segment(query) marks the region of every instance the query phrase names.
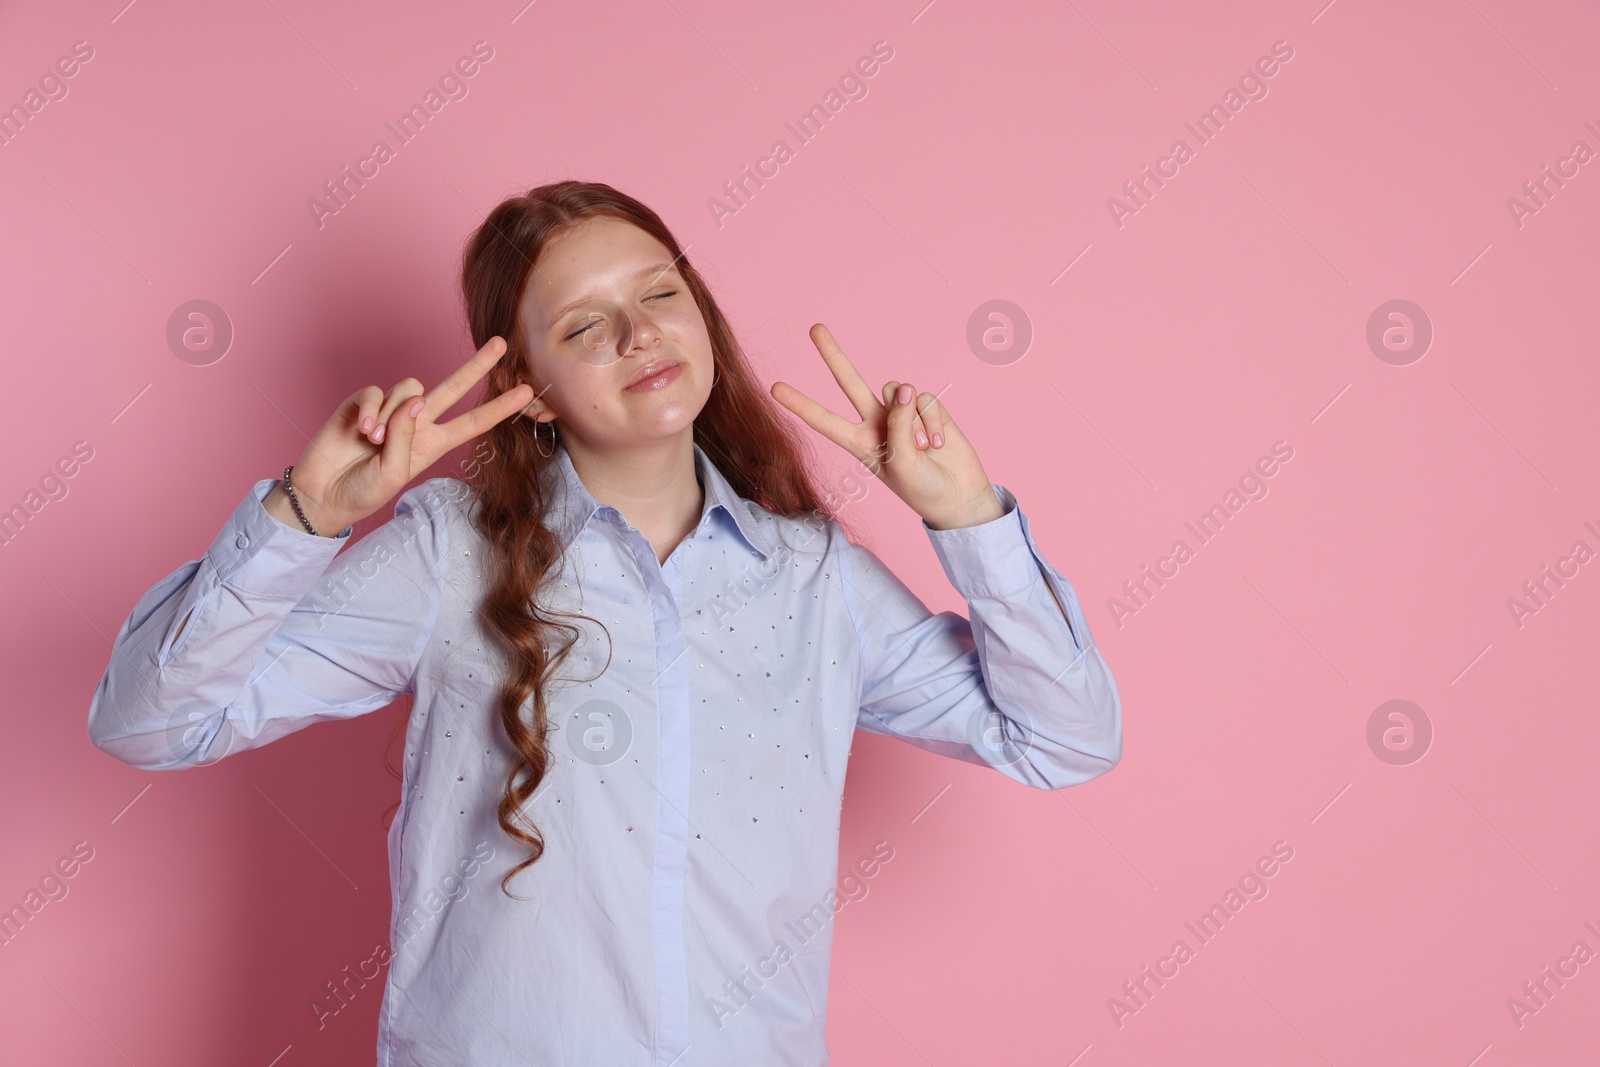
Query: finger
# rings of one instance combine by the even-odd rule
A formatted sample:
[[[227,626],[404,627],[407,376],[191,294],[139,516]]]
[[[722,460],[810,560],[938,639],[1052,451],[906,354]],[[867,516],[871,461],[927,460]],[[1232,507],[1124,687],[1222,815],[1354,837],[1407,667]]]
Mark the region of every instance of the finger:
[[[915,453],[917,448],[913,435],[913,428],[918,419],[914,405],[909,399],[903,403],[899,398],[899,391],[902,383],[896,383],[896,391],[892,395],[894,402],[889,405],[888,413],[886,439],[891,450],[887,462],[893,464],[897,459]],[[916,395],[913,390],[912,399]]]
[[[415,378],[406,378],[396,385],[389,393],[380,407],[372,437],[374,443],[381,443],[385,438],[386,433],[392,429],[389,424],[395,411],[399,409],[403,401],[425,394],[422,384]]]
[[[368,437],[378,426],[378,416],[384,396],[382,390],[376,386],[369,386],[352,396],[351,401],[355,406],[353,421],[360,433]]]
[[[926,428],[925,423],[917,409],[917,404],[907,405],[912,407],[914,413],[911,421],[910,430],[913,445],[919,449],[928,447],[930,443],[930,436]],[[904,384],[897,381],[891,381],[885,385],[884,393],[887,403],[891,408],[899,404],[897,394]]]
[[[930,447],[941,448],[944,442],[943,430],[944,426],[944,413],[937,395],[924,391],[917,398],[917,406],[920,418],[928,436]]]
[[[384,395],[378,386],[369,386],[364,389],[358,389],[347,397],[333,414],[341,429],[354,426],[363,436],[373,427],[373,418]],[[367,426],[362,426],[364,420]]]
[[[810,336],[839,385],[862,419],[871,422],[879,412],[880,408],[869,386],[845,354],[825,325],[818,323],[811,328]]]
[[[493,336],[478,349],[474,355],[437,385],[434,389],[427,392],[428,405],[437,419],[446,412],[496,365],[507,349],[506,341],[501,336]]]
[[[409,398],[407,402],[395,409],[389,419],[385,445],[380,455],[379,469],[381,477],[386,484],[403,485],[411,476],[413,446],[418,419],[427,402],[425,396],[419,393]]]
[[[859,459],[864,458],[859,451],[859,424],[852,423],[809,397],[799,390],[785,382],[779,381],[772,386],[771,393],[779,402],[798,416],[816,431],[852,453]]]
[[[936,429],[942,434],[943,444],[934,447],[948,447],[952,441],[964,440],[964,434],[959,424],[950,411],[935,394],[927,406],[931,411],[924,414],[925,420],[930,412]]]
[[[444,436],[445,446],[441,454],[481,434],[505,419],[518,413],[532,402],[534,391],[529,383],[520,383],[511,390],[448,422],[437,426]],[[429,398],[430,407],[434,401]]]

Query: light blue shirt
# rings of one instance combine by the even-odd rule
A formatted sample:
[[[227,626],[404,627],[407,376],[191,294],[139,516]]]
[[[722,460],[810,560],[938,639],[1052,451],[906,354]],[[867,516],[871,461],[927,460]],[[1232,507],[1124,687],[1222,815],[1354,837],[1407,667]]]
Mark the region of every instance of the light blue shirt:
[[[971,616],[931,611],[870,551],[849,541],[835,521],[782,519],[738,495],[697,444],[702,520],[662,564],[646,537],[586,491],[563,448],[551,468],[556,501],[547,518],[567,546],[547,610],[585,613],[605,623],[610,639],[589,621],[550,692],[553,763],[524,810],[546,842],[544,856],[501,891],[498,879],[525,854],[495,818],[512,757],[495,700],[506,663],[475,615],[485,588],[486,543],[468,521],[469,487],[457,478],[432,478],[398,497],[393,518],[341,554],[351,532],[320,538],[276,520],[262,506],[277,480],[258,481],[205,552],[149,589],[122,627],[88,713],[94,745],[136,767],[158,771],[207,764],[321,721],[351,718],[416,695],[406,734],[402,800],[388,834],[392,900],[390,941],[359,969],[368,981],[387,967],[377,1046],[379,1067],[724,1067],[828,1064],[825,1019],[833,914],[847,901],[836,888],[842,791],[855,729],[885,734],[1044,790],[1073,786],[1109,771],[1122,756],[1120,698],[1072,587],[1043,557],[1012,492],[993,485],[1006,514],[976,527],[924,531]],[[852,885],[890,856],[876,851],[851,864]]]

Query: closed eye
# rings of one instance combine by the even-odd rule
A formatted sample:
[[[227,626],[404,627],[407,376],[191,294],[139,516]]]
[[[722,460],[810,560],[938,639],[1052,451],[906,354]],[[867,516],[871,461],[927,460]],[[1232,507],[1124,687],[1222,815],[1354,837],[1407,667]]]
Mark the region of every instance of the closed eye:
[[[591,321],[583,327],[574,331],[566,336],[563,340],[570,340],[579,336],[599,323]],[[647,300],[662,299],[674,296],[678,294],[678,290],[670,290],[666,292],[657,294],[644,298]]]

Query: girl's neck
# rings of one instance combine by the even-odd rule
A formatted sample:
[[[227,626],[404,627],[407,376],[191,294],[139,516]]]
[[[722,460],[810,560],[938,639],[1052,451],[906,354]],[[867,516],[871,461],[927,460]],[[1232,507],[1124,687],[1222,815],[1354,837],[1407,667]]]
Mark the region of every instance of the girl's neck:
[[[704,493],[696,470],[692,428],[672,437],[630,448],[598,450],[569,437],[563,440],[575,470],[585,487],[600,504],[614,506],[631,526],[643,533],[655,549],[658,561],[663,563],[677,545],[697,527],[704,508]]]

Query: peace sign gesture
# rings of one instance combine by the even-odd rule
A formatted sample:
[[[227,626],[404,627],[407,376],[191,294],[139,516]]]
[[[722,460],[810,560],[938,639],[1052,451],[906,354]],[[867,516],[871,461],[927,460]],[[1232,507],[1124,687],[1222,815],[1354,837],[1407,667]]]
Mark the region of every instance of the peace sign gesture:
[[[318,533],[328,537],[378,510],[412,479],[446,453],[527,407],[535,395],[527,382],[445,423],[435,422],[494,366],[507,349],[505,339],[495,336],[430,392],[416,378],[405,378],[386,394],[377,386],[369,386],[349,396],[311,440],[290,476],[304,512]],[[280,482],[264,503],[268,511],[292,526],[300,526]]]
[[[853,455],[935,529],[950,529],[992,521],[1004,513],[973,447],[934,393],[916,393],[909,383],[887,382],[879,399],[846,356],[824,324],[813,325],[809,335],[839,385],[863,420],[853,424],[782,380],[773,384],[772,396],[817,431]]]

